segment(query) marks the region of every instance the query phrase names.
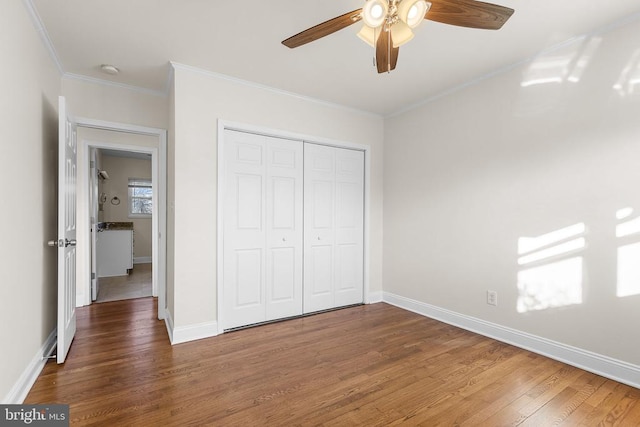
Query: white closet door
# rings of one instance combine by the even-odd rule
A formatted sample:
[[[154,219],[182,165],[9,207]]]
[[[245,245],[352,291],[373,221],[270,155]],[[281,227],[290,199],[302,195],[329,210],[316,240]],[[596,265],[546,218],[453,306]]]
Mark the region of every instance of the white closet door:
[[[266,276],[266,320],[273,320],[302,314],[303,280],[303,147],[301,142],[271,138],[267,138],[267,187],[266,222],[267,230],[266,243],[267,265]]]
[[[281,140],[226,129],[224,143],[225,171],[223,219],[223,328],[227,329],[294,315],[302,314],[302,143],[293,141]]]
[[[304,209],[305,228],[304,233],[304,312],[306,313],[363,302],[363,242],[364,188],[364,152],[306,143],[304,155],[304,178],[305,182]]]
[[[338,307],[363,302],[364,280],[364,161],[364,152],[345,149],[336,149],[335,208],[335,243],[336,249],[335,294],[334,305]]]

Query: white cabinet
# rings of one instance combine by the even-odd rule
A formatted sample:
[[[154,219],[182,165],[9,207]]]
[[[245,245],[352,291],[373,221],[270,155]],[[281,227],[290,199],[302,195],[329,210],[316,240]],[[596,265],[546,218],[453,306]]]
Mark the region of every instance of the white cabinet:
[[[98,277],[107,277],[128,275],[128,270],[133,268],[133,230],[106,230],[97,233],[97,263]]]

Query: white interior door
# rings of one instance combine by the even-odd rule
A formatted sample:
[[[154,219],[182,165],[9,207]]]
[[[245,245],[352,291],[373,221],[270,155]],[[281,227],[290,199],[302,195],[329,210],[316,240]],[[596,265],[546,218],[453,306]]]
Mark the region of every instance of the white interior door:
[[[304,150],[304,312],[308,313],[363,302],[364,194],[364,152],[305,143]]]
[[[75,126],[68,116],[65,99],[62,95],[59,99],[59,151],[58,174],[58,236],[57,240],[58,254],[58,300],[57,331],[57,363],[64,363],[76,331],[76,312],[75,307],[76,285],[76,178],[77,174],[76,159],[77,150]]]
[[[225,130],[224,153],[223,264],[223,328],[227,329],[302,314],[302,172],[303,154],[302,143],[229,130]]]

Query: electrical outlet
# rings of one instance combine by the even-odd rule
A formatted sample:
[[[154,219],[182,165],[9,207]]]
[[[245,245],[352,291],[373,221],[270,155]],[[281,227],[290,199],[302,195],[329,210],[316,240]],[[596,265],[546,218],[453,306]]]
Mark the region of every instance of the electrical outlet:
[[[499,305],[498,304],[498,296],[496,291],[487,290],[487,304],[495,306]]]

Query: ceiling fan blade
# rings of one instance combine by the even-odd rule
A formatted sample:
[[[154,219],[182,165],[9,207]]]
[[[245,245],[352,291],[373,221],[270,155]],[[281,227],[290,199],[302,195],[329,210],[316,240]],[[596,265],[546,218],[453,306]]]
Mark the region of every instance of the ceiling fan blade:
[[[513,9],[494,4],[471,0],[429,0],[433,4],[424,18],[434,21],[452,25],[472,28],[497,30],[501,28],[514,12]]]
[[[389,72],[395,69],[397,64],[399,49],[398,47],[393,47],[393,42],[391,34],[391,31],[384,31],[380,34],[376,43],[376,64],[378,72],[379,73]]]
[[[295,48],[326,36],[349,26],[361,20],[362,18],[362,9],[360,8],[329,20],[312,27],[293,36],[283,41],[281,43],[290,48]]]

